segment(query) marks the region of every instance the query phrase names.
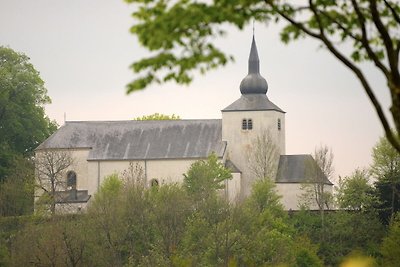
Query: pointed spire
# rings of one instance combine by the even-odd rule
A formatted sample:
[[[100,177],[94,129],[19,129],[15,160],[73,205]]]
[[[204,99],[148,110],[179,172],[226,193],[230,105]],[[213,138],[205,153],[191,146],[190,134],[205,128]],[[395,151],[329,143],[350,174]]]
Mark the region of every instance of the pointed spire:
[[[248,74],[242,81],[240,85],[240,90],[242,94],[266,94],[268,89],[268,85],[265,79],[260,75],[259,66],[259,60],[258,53],[254,33],[254,28],[253,31],[253,35],[251,47],[248,64]]]
[[[259,73],[259,60],[257,48],[254,35],[253,33],[252,45],[251,43],[251,49],[249,57],[248,68],[248,72],[249,74],[254,73]]]

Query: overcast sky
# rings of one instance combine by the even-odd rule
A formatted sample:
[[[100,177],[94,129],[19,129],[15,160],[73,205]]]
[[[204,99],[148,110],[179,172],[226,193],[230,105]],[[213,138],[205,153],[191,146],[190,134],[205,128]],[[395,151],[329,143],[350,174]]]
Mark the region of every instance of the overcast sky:
[[[250,25],[240,32],[232,28],[226,37],[216,40],[218,46],[235,57],[235,62],[205,75],[196,75],[194,82],[188,86],[181,86],[171,83],[164,85],[154,85],[143,91],[126,95],[126,85],[135,77],[129,68],[130,64],[148,53],[128,31],[134,22],[130,15],[134,8],[120,0],[0,0],[0,45],[7,46],[30,57],[31,61],[45,82],[53,104],[46,106],[47,115],[62,125],[65,113],[68,120],[126,120],[139,116],[155,113],[176,114],[186,119],[221,118],[221,110],[240,97],[239,84],[247,73],[247,62],[251,43],[252,29]],[[279,26],[256,24],[256,39],[260,61],[260,71],[269,84],[268,98],[286,112],[286,154],[301,154],[312,153],[315,147],[323,144],[331,147],[334,153],[335,177],[349,175],[356,167],[368,167],[371,162],[371,149],[384,132],[371,105],[358,80],[342,65],[314,41],[308,40],[285,45],[279,41]],[[366,66],[368,77],[384,107],[388,111],[390,99],[383,77],[370,66]]]

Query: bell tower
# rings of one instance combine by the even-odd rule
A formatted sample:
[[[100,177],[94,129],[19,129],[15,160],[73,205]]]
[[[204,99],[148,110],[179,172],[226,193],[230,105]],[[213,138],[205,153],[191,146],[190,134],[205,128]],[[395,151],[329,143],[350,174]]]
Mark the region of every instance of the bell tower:
[[[241,182],[241,189],[240,196],[245,197],[249,195],[251,191],[251,186],[256,178],[250,168],[251,160],[251,153],[255,153],[256,139],[266,135],[275,146],[279,155],[285,154],[285,112],[269,100],[267,96],[268,86],[267,82],[260,74],[259,59],[254,34],[253,35],[248,64],[248,74],[241,82],[240,87],[241,97],[226,108],[222,110],[222,140],[227,142],[227,157],[239,168],[242,173]],[[268,177],[272,180],[276,177]]]

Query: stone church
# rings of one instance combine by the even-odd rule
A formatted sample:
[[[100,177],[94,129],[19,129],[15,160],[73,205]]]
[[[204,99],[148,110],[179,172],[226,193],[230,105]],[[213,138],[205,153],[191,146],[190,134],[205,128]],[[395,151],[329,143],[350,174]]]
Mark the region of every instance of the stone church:
[[[178,182],[183,182],[183,175],[195,161],[207,158],[211,153],[215,153],[221,162],[231,170],[233,178],[225,183],[225,195],[231,201],[244,198],[250,194],[252,184],[257,176],[254,169],[268,168],[268,175],[276,182],[276,190],[282,197],[281,201],[285,208],[295,210],[299,208],[299,200],[303,189],[302,185],[311,182],[310,165],[316,165],[311,155],[285,155],[285,112],[267,98],[268,85],[265,79],[260,75],[258,54],[255,40],[253,35],[248,65],[248,74],[240,84],[241,97],[222,110],[222,119],[149,121],[75,121],[67,122],[35,149],[37,154],[50,150],[69,151],[73,158],[73,162],[64,176],[69,187],[58,192],[58,206],[70,205],[74,211],[83,209],[99,188],[105,177],[114,173],[121,173],[129,168],[132,163],[142,168],[146,185]],[[325,191],[332,191],[332,183],[324,176]],[[254,166],[258,164],[265,164],[269,162],[268,166]],[[260,163],[256,158],[267,159]],[[263,147],[268,145],[274,148]],[[70,193],[72,187],[74,194]]]

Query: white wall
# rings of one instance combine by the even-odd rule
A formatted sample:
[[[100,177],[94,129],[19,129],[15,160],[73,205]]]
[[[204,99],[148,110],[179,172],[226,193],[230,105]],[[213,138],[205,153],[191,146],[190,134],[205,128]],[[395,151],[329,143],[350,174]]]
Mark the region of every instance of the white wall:
[[[138,164],[144,172],[146,183],[149,184],[152,179],[157,179],[161,183],[171,183],[175,182],[179,183],[183,182],[183,174],[186,173],[192,163],[196,161],[195,159],[185,159],[181,160],[173,159],[165,159],[161,160],[152,160],[130,161],[89,161],[88,166],[89,171],[88,194],[93,195],[98,189],[98,188],[107,176],[115,173],[120,174],[129,169],[129,163]]]
[[[305,190],[301,188],[303,187],[301,186],[305,186],[299,183],[276,183],[276,188],[278,195],[282,196],[281,201],[283,205],[285,210],[298,210],[300,209],[299,204],[303,199],[301,197],[304,192],[305,194]],[[318,206],[313,197],[312,197],[308,199],[310,202],[308,207],[312,210],[317,210]],[[324,189],[326,193],[327,192],[328,192],[332,193],[333,187],[332,185],[325,185]]]
[[[285,154],[285,114],[277,111],[269,110],[271,111],[236,111],[222,112],[222,140],[227,142],[227,158],[231,160],[240,170],[242,172],[241,187],[241,199],[249,195],[251,191],[251,186],[255,178],[252,174],[249,168],[249,154],[251,154],[252,145],[255,141],[257,137],[268,131],[279,150],[280,154]],[[242,119],[252,119],[253,123],[253,130],[242,130]],[[281,129],[278,131],[278,118],[281,122]]]

